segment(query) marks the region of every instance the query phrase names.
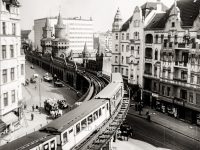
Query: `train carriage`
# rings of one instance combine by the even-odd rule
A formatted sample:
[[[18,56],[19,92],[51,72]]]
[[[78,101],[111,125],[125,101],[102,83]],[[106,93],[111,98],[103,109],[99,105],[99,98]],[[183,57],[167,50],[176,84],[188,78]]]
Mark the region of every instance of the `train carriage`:
[[[37,131],[22,137],[18,139],[4,145],[0,147],[0,150],[57,150],[57,144],[56,137],[53,135],[48,133],[44,133]]]
[[[82,103],[80,106],[64,115],[54,121],[53,121],[39,131],[43,132],[52,133],[56,135],[58,145],[62,147],[62,149],[66,150],[70,149],[82,141],[86,138],[102,125],[102,122],[106,121],[110,116],[109,115],[109,105],[108,101],[104,100],[94,100],[96,99]]]
[[[111,116],[113,113],[118,107],[120,103],[123,98],[124,94],[124,88],[123,81],[122,77],[120,73],[112,73],[111,78],[111,83],[110,83],[100,92],[95,96],[95,99],[104,99],[109,100],[110,112]]]

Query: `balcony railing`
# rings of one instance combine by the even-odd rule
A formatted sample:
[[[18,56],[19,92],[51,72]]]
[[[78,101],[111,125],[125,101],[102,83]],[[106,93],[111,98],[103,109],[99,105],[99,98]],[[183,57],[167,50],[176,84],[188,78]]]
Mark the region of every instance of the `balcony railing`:
[[[175,61],[175,65],[178,66],[183,67],[187,67],[187,62],[179,61]]]
[[[107,122],[105,122],[103,126],[97,130],[96,130],[95,134],[93,134],[84,141],[78,145],[71,149],[74,150],[80,150],[85,149],[98,150],[100,149],[108,143],[117,131],[117,130],[123,122],[124,121],[126,116],[128,112],[130,101],[128,98],[124,98],[126,99],[123,99],[121,104],[111,117]]]
[[[177,81],[186,82],[187,82],[187,78],[182,78],[175,76],[172,78]]]

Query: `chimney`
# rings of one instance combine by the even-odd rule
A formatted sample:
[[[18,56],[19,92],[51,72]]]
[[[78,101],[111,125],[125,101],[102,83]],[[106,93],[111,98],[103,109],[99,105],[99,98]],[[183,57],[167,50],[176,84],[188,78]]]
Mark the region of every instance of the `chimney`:
[[[157,12],[161,12],[162,11],[162,7],[161,0],[157,0]]]

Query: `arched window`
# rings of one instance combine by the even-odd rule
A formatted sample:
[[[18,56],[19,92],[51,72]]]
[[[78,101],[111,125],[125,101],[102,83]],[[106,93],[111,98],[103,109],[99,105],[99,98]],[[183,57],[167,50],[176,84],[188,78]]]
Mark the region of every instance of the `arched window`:
[[[147,34],[145,38],[145,42],[149,44],[152,44],[153,42],[153,38],[152,34]]]
[[[158,50],[156,48],[155,53],[155,60],[158,60]]]

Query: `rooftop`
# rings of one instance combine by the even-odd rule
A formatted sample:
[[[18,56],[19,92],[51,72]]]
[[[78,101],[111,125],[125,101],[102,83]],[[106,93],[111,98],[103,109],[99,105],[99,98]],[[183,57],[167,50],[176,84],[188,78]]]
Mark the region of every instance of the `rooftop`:
[[[98,100],[92,99],[94,100],[87,101],[83,103],[78,107],[76,109],[72,110],[66,114],[49,123],[49,124],[42,128],[41,131],[45,131],[62,132],[64,131],[75,124],[86,116],[90,114],[93,110],[94,111],[107,102],[106,100]]]

